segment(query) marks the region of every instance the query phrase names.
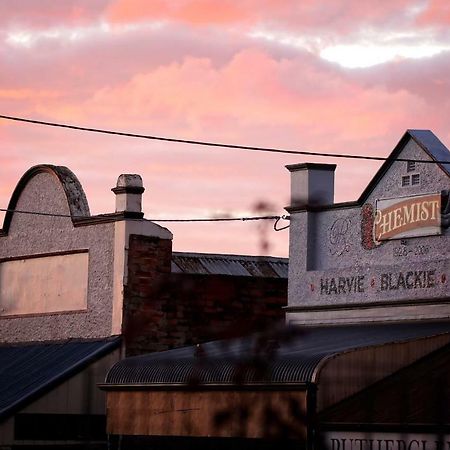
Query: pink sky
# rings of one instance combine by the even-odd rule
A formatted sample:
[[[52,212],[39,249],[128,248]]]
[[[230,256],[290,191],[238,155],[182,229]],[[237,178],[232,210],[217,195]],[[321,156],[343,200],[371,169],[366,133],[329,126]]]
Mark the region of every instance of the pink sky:
[[[395,0],[375,2],[371,0],[64,0],[2,0],[0,7],[0,114],[147,134],[257,146],[280,147],[332,153],[351,153],[387,156],[407,128],[430,129],[450,147],[450,3],[446,0]],[[0,120],[0,207],[6,207],[19,177],[32,165],[46,163],[68,166],[79,178],[87,194],[92,214],[114,211],[114,196],[110,191],[120,173],[141,173],[145,185],[144,206],[146,218],[203,217],[222,215],[255,215],[257,204],[266,202],[270,213],[282,214],[289,201],[289,175],[283,165],[307,161],[336,163],[336,201],[355,200],[377,170],[379,163],[212,149],[84,133],[16,123]],[[259,254],[262,234],[269,242],[268,254],[287,256],[288,230],[276,233],[255,223],[215,224],[166,225],[174,232],[174,250],[184,251]]]

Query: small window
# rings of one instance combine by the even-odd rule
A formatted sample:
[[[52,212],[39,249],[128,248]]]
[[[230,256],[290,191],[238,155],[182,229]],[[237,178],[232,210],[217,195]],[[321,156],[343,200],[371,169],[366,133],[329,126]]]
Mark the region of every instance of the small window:
[[[419,185],[420,183],[420,174],[413,174],[411,178],[411,181],[412,185]]]
[[[411,172],[416,170],[416,162],[414,161],[408,161],[407,164],[407,172]]]
[[[402,179],[402,187],[407,186],[411,185],[410,184],[410,176],[403,176]]]

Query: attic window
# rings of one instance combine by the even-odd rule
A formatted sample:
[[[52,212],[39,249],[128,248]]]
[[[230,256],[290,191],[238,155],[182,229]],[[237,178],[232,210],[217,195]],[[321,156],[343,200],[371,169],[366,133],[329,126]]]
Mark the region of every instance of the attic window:
[[[419,185],[420,183],[420,174],[413,174],[411,177],[411,184],[414,185]]]
[[[410,184],[410,176],[403,176],[402,179],[402,187],[409,186]]]
[[[407,172],[412,172],[416,170],[416,162],[414,161],[408,161],[407,164]]]

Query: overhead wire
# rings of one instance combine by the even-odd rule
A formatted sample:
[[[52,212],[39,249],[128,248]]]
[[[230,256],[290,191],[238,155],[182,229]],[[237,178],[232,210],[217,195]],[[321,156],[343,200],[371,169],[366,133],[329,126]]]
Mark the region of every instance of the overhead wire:
[[[247,221],[270,220],[276,220],[276,224],[280,219],[289,220],[289,217],[284,215],[281,216],[277,215],[268,215],[264,216],[255,216],[233,217],[222,217],[200,218],[183,218],[163,219],[153,218],[145,219],[157,223],[189,223],[198,222],[235,222],[239,221],[243,222]],[[72,218],[102,218],[106,218],[110,216],[109,214],[101,214],[93,216],[77,215],[53,213],[35,211],[19,210],[14,209],[0,208],[0,212],[6,212],[24,214],[42,216],[51,217]],[[274,225],[274,231],[280,231],[286,227],[277,230],[274,223]]]
[[[267,147],[241,145],[197,140],[181,139],[177,138],[124,132],[99,128],[87,127],[25,118],[21,117],[5,115],[0,115],[1,119],[47,126],[96,133],[160,141],[211,147],[225,148],[265,152],[311,156],[333,158],[339,158],[380,161],[394,160],[388,157],[370,156],[366,155],[348,154],[318,152]],[[404,162],[417,162],[429,164],[448,164],[450,161],[412,159],[408,158],[396,158],[395,161]]]
[[[380,161],[417,162],[431,164],[448,164],[448,161],[432,160],[424,160],[405,158],[394,158],[363,155],[318,152],[267,147],[252,146],[195,140],[182,139],[169,137],[141,134],[98,128],[79,126],[55,122],[51,122],[6,115],[0,115],[0,119],[68,129],[89,132],[127,137],[137,138],[167,142],[213,147],[247,150],[254,151],[322,157]],[[275,220],[273,227],[275,231],[281,231],[291,226],[277,227],[280,220],[289,220],[290,216],[280,216],[272,215],[270,216],[230,217],[196,218],[154,219],[147,219],[156,222],[165,223],[208,222],[254,221],[257,220]],[[51,213],[15,210],[0,208],[1,212],[11,212],[44,216],[76,218],[78,216]],[[108,215],[93,216],[100,217]]]

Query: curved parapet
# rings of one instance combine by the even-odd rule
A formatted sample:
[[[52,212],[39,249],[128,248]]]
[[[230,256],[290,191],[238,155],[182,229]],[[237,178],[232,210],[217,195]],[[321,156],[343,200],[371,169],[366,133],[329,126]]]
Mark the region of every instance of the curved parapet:
[[[58,210],[40,211],[36,210],[35,212],[62,214],[66,214],[71,216],[72,220],[77,217],[85,217],[90,216],[89,206],[83,189],[80,182],[73,172],[66,167],[46,164],[32,166],[21,178],[13,192],[8,206],[8,210],[5,215],[2,233],[8,233],[15,210],[18,209],[19,200],[33,179],[40,174],[49,174],[58,181],[65,195],[65,200],[68,206],[62,211],[60,206]],[[33,194],[42,196],[46,194],[45,186],[42,186],[41,191]],[[59,199],[60,203],[64,203],[64,199]],[[54,202],[56,206],[58,202]]]

